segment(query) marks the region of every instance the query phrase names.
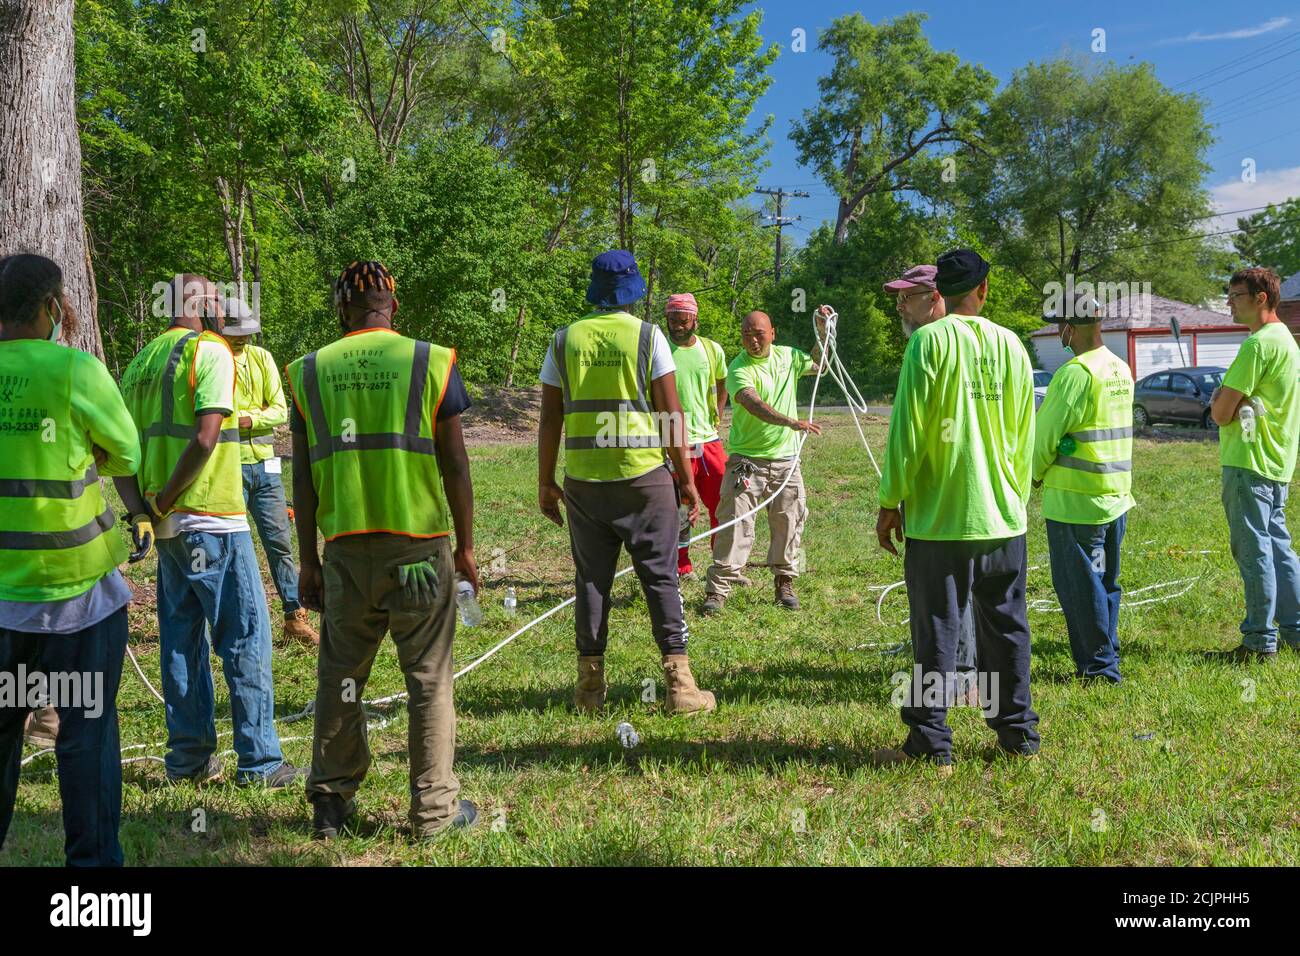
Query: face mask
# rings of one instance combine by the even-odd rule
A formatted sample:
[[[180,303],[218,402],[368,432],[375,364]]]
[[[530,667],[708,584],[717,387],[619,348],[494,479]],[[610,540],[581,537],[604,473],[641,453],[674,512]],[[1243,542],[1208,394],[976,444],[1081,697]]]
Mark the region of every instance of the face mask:
[[[52,300],[52,304],[57,306],[56,310],[57,316],[52,315],[52,329],[48,339],[49,342],[58,342],[61,332],[63,321],[63,312],[61,304],[56,300]]]

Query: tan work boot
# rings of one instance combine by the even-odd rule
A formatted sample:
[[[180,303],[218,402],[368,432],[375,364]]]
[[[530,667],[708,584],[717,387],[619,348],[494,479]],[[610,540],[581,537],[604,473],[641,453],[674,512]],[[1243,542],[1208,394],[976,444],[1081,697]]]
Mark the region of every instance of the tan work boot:
[[[311,625],[306,610],[300,608],[293,612],[286,614],[284,622],[284,634],[287,639],[294,641],[305,647],[312,648],[318,647],[320,641],[318,633]]]
[[[579,713],[596,713],[603,709],[606,697],[607,685],[604,675],[604,660],[602,655],[580,655],[578,659],[578,678],[574,694],[574,706]]]
[[[667,655],[662,658],[667,694],[666,708],[669,714],[692,715],[716,710],[716,699],[714,693],[698,688],[691,672],[688,659],[684,653],[679,655]]]
[[[25,740],[29,744],[40,749],[51,749],[55,747],[59,728],[59,720],[57,712],[52,706],[45,706],[32,711],[27,716],[24,729]]]

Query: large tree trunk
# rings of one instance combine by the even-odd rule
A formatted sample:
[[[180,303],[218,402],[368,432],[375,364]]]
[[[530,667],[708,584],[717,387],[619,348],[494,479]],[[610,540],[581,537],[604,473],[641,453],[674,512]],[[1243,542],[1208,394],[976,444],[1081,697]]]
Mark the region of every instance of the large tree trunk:
[[[103,358],[94,287],[85,233],[81,187],[81,157],[76,114],[73,21],[73,0],[0,0],[0,255],[29,251],[52,258],[62,269],[66,294],[76,317],[64,324],[64,342]]]

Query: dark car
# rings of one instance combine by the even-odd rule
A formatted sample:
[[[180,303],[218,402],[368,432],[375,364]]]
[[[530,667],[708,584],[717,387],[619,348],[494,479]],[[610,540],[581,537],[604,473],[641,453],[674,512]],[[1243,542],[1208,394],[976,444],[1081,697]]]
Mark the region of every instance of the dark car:
[[[1162,370],[1147,376],[1137,382],[1134,397],[1133,419],[1136,427],[1163,422],[1195,424],[1210,430],[1217,428],[1209,412],[1212,393],[1220,386],[1225,369],[1216,365]]]

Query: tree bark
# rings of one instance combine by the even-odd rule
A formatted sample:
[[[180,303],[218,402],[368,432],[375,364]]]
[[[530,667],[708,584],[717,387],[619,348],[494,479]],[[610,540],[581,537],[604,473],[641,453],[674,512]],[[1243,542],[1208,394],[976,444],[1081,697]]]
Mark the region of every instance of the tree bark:
[[[31,251],[53,259],[63,271],[65,292],[74,314],[65,324],[62,338],[67,344],[104,358],[85,232],[82,194],[81,157],[76,111],[73,21],[73,0],[0,0],[0,255]]]

